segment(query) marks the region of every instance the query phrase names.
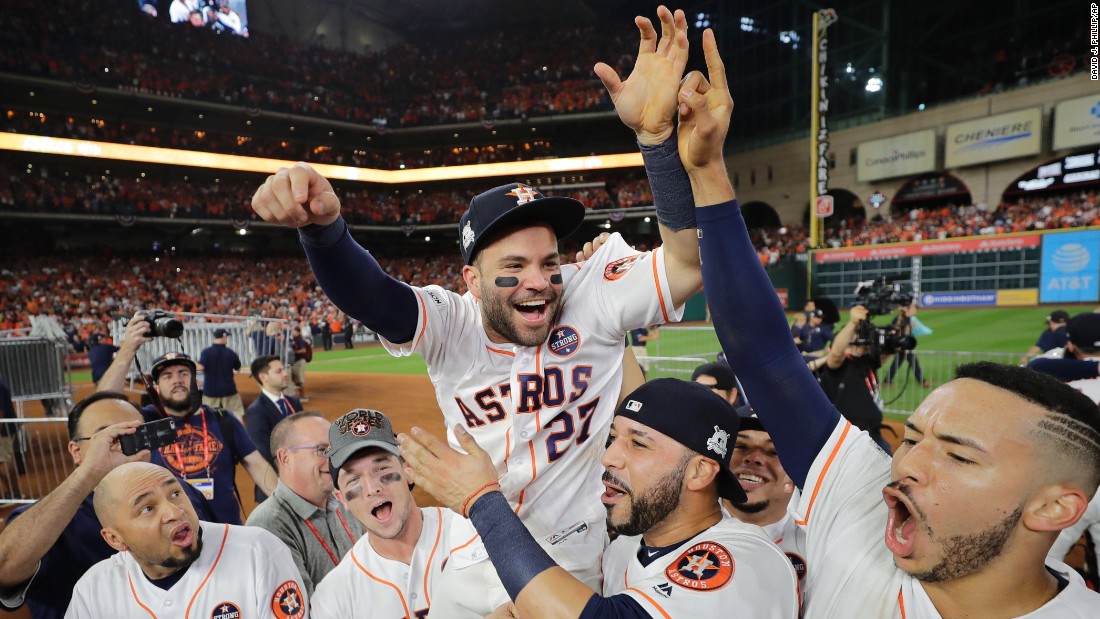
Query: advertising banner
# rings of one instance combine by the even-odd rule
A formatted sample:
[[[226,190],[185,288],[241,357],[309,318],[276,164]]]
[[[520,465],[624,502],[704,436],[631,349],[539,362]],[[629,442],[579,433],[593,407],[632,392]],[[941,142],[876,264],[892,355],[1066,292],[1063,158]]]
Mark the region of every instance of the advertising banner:
[[[931,172],[936,169],[935,149],[936,145],[936,134],[934,128],[926,130],[860,143],[857,148],[857,181],[862,182],[869,182],[881,179]]]
[[[1100,274],[1100,231],[1087,231],[1051,234],[1045,235],[1042,244],[1041,280],[1040,303],[1089,302],[1096,302],[1100,297],[1098,278]]]
[[[865,246],[856,248],[818,251],[814,253],[814,263],[827,263],[858,260],[904,257],[978,251],[1013,250],[1039,246],[1041,242],[1041,234],[1022,234],[1009,236],[1000,236],[988,238],[972,238],[948,239],[940,241],[932,241]]]
[[[1100,96],[1095,94],[1059,102],[1056,106],[1054,113],[1053,150],[1058,150],[1100,144]]]
[[[924,308],[958,306],[987,306],[996,305],[997,297],[997,291],[977,291],[973,292],[922,293],[919,299],[920,306]]]
[[[1008,113],[948,125],[945,141],[945,167],[952,168],[1036,154],[1041,151],[1042,115],[1041,108],[1035,107]]]
[[[1039,303],[1038,289],[1034,288],[1028,289],[1004,290],[997,291],[996,306],[1034,306]]]

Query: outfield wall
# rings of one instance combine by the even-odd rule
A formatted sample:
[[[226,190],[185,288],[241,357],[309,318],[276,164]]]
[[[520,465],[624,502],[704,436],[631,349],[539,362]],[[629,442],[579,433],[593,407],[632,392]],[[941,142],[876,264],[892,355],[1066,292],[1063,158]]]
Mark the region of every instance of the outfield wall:
[[[897,243],[811,251],[810,256],[810,293],[813,297],[828,296],[841,306],[850,306],[855,299],[854,291],[858,283],[884,276],[908,284],[919,304],[926,307],[971,306],[1021,306],[1054,303],[1100,303],[1100,227],[959,238],[911,243]]]

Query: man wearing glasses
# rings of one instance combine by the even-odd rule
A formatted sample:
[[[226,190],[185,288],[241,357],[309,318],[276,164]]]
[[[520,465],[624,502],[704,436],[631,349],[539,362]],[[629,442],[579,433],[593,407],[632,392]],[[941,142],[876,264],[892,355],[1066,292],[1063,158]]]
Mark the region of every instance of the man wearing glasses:
[[[258,505],[247,520],[246,525],[261,527],[272,533],[288,546],[295,561],[308,597],[312,597],[316,584],[333,569],[364,532],[363,527],[352,514],[341,509],[340,503],[333,495],[333,483],[325,453],[329,446],[329,429],[331,424],[317,413],[308,411],[293,414],[278,422],[272,430],[270,447],[277,463],[279,481],[271,498]]]

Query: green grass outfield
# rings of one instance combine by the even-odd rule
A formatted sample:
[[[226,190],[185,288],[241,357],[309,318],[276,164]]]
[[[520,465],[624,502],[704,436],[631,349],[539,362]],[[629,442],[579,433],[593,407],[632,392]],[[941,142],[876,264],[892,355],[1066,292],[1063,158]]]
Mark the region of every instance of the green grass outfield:
[[[1045,325],[1044,317],[1059,306],[1016,308],[932,309],[920,310],[918,317],[935,332],[931,335],[920,338],[917,350],[1023,353],[1032,345]],[[419,355],[401,358],[392,357],[376,344],[359,346],[351,350],[315,351],[314,359],[307,368],[312,372],[426,374],[425,364]],[[659,340],[649,344],[650,354],[668,357],[685,357],[719,351],[717,339],[712,333],[694,332],[690,335],[674,330],[664,330]],[[1065,306],[1071,315],[1084,311],[1091,311],[1095,306]],[[74,381],[91,380],[88,370],[73,373]],[[874,321],[879,324],[888,323],[890,316],[879,316]]]

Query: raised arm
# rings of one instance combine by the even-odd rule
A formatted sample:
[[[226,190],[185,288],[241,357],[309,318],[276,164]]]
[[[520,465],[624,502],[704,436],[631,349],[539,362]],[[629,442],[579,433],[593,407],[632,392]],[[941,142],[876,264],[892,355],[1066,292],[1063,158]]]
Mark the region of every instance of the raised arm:
[[[255,194],[252,201],[253,209],[264,221],[298,229],[301,241],[315,276],[326,294],[339,308],[391,342],[402,343],[412,340],[417,320],[417,302],[414,293],[408,285],[388,276],[373,257],[351,237],[346,223],[340,216],[340,202],[328,181],[307,164],[299,163],[290,168],[284,168],[268,178]]]
[[[757,257],[726,172],[722,151],[733,105],[713,32],[708,29],[702,37],[710,81],[695,71],[686,77],[679,93],[680,111],[679,154],[690,177],[697,207],[696,214],[704,287],[714,327],[730,364],[774,442],[786,472],[800,488],[804,483],[811,463],[840,417],[809,371],[791,337],[789,326],[773,287]]]
[[[849,313],[849,321],[835,336],[828,354],[826,364],[833,369],[838,369],[843,365],[846,355],[846,350],[854,337],[859,324],[867,319],[868,312],[861,304],[852,307]]]
[[[141,313],[137,313],[130,319],[125,330],[123,338],[114,359],[97,384],[96,391],[111,391],[124,392],[126,387],[126,376],[140,347],[145,343],[151,341],[149,335],[151,328]]]
[[[608,91],[621,120],[636,133],[653,193],[665,259],[665,267],[674,305],[680,305],[699,289],[701,283],[691,187],[676,152],[676,128],[677,94],[688,56],[687,21],[683,10],[673,12],[661,5],[657,10],[661,25],[660,40],[650,19],[639,16],[634,19],[640,35],[639,49],[635,65],[628,77],[623,81],[607,63],[598,63],[594,69]]]

